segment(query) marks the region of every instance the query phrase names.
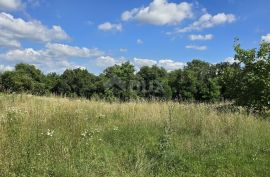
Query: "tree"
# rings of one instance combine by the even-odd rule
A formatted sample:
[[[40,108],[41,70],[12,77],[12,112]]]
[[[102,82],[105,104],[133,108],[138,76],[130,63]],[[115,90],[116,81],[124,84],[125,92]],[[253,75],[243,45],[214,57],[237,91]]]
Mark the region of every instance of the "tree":
[[[236,84],[238,79],[239,81],[239,75],[241,68],[239,63],[237,62],[232,63],[224,62],[215,65],[213,70],[215,70],[212,72],[216,73],[216,76],[218,80],[218,83],[220,87],[220,92],[222,99],[227,100],[233,100],[235,97],[236,91],[235,82]]]
[[[44,83],[45,75],[38,69],[35,66],[27,64],[17,64],[15,67],[15,71],[8,71],[2,74],[1,79],[2,85],[2,89],[6,91],[13,92],[29,92],[33,94],[43,95],[46,91],[45,85]]]
[[[126,62],[120,65],[115,65],[106,69],[104,72],[104,89],[105,95],[110,95],[110,97],[114,97],[119,99],[123,101],[126,101],[137,98],[137,91],[136,89],[137,81],[135,73],[135,67],[128,62]]]
[[[236,92],[235,97],[236,104],[246,107],[250,110],[258,112],[264,112],[270,108],[270,49],[270,43],[262,42],[259,50],[253,49],[248,50],[242,49],[240,43],[236,40],[235,47],[235,60],[239,61],[242,67],[237,81],[235,83]]]
[[[78,68],[73,70],[68,69],[61,75],[60,79],[55,79],[57,80],[55,85],[53,89],[57,94],[64,94],[70,96],[76,96],[90,98],[94,94],[95,90],[95,85],[94,85],[96,78],[97,77],[87,71],[88,70]]]
[[[171,99],[172,95],[172,93],[169,83],[167,71],[163,68],[162,68],[155,66],[150,67],[148,66],[143,66],[137,74],[140,84],[140,95],[148,99],[156,98],[161,99]]]
[[[200,60],[194,60],[191,62],[187,63],[187,66],[182,70],[184,71],[177,71],[173,72],[174,78],[173,76],[173,80],[170,81],[170,84],[174,93],[174,99],[185,100],[208,101],[214,101],[219,98],[220,95],[218,82],[216,77],[211,70],[212,66],[208,63]]]

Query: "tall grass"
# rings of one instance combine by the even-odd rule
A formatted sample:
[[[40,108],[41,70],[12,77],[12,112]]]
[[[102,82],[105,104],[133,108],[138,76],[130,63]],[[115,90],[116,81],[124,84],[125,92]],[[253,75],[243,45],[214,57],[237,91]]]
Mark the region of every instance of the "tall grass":
[[[179,104],[170,102],[112,103],[97,101],[89,101],[81,99],[73,100],[63,98],[47,97],[37,97],[26,95],[0,95],[0,176],[69,176],[73,177],[80,176],[167,176],[171,177],[176,176],[268,176],[270,172],[270,124],[269,120],[255,118],[240,112],[234,113],[226,113],[218,112],[215,105],[193,104]]]

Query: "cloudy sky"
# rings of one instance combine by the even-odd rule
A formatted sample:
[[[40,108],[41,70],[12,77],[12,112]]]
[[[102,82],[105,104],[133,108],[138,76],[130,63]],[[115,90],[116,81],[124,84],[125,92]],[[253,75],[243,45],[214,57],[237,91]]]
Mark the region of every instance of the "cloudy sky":
[[[233,45],[234,37],[238,37],[245,48],[256,48],[262,40],[270,41],[270,25],[269,21],[270,13],[270,0],[188,0],[184,1],[178,0],[72,0],[0,0],[0,72],[12,69],[16,63],[22,62],[36,65],[45,72],[56,72],[60,73],[67,68],[87,68],[90,72],[98,74],[106,67],[128,61],[134,64],[137,68],[147,65],[158,65],[170,70],[181,68],[189,61],[196,58],[215,63],[231,59],[233,55]]]

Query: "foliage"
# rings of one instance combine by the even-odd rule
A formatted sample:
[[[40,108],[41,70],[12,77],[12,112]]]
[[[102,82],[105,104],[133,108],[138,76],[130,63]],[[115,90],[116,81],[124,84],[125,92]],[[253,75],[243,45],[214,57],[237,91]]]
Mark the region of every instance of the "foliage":
[[[235,59],[239,61],[243,67],[242,67],[238,77],[236,81],[236,90],[235,99],[237,104],[240,105],[245,106],[251,110],[256,111],[263,112],[270,108],[270,49],[270,44],[265,42],[261,43],[260,48],[257,52],[256,49],[246,50],[242,49],[240,45],[237,40],[235,46],[235,53],[236,51]]]
[[[171,99],[172,93],[171,94],[171,89],[168,83],[167,71],[163,68],[160,68],[156,66],[149,67],[147,66],[143,66],[137,74],[140,84],[140,91],[141,95],[145,98],[152,99],[156,98],[163,99]]]
[[[184,71],[178,70],[180,71],[176,71],[171,74],[172,78],[170,81],[172,87],[174,92],[174,99],[186,100],[207,101],[213,101],[219,98],[220,94],[220,90],[219,86],[217,82],[217,77],[211,75],[211,67],[209,63],[198,60],[194,60],[191,62],[187,63],[187,65]]]

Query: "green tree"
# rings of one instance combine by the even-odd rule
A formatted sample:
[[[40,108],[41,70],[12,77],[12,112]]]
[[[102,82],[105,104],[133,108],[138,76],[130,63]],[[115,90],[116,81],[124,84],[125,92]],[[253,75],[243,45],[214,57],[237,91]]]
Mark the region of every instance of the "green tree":
[[[9,92],[29,92],[33,94],[42,95],[46,92],[46,88],[44,83],[45,75],[38,69],[35,66],[27,64],[17,64],[14,71],[9,71],[2,74],[1,79],[2,85],[2,89]]]
[[[186,67],[182,70],[180,72],[179,70],[172,73],[175,76],[173,76],[171,81],[170,82],[171,88],[172,86],[173,94],[175,99],[185,100],[208,101],[213,101],[218,99],[220,95],[218,81],[215,75],[212,71],[212,67],[209,63],[199,60],[193,60],[192,62],[188,62]]]
[[[163,68],[156,66],[148,67],[150,66],[143,66],[137,74],[140,84],[140,93],[142,97],[149,99],[155,98],[160,99],[171,99],[172,95],[171,87],[169,85],[168,75],[167,71]]]
[[[269,75],[270,67],[270,43],[262,42],[259,50],[253,49],[248,50],[242,49],[240,43],[236,40],[235,47],[235,59],[239,61],[242,67],[238,78],[235,82],[236,93],[235,96],[236,104],[247,107],[250,110],[261,112],[265,112],[266,110],[270,109],[270,73]]]
[[[241,70],[240,64],[237,62],[232,63],[224,62],[222,63],[216,64],[214,68],[214,71],[218,80],[218,83],[220,87],[220,92],[222,99],[227,100],[232,100],[234,99],[236,95],[236,88],[235,84],[239,79],[240,75],[239,74]]]
[[[95,90],[95,84],[96,76],[88,72],[87,70],[78,68],[73,70],[67,69],[60,77],[60,79],[57,79],[56,83],[53,89],[57,94],[62,94],[70,96],[76,96],[90,98],[94,94]]]
[[[133,65],[132,65],[128,62],[126,62],[120,65],[115,65],[106,69],[104,72],[104,87],[105,95],[110,95],[110,97],[114,97],[119,99],[123,101],[127,101],[131,99],[136,99],[137,97],[137,92],[136,87],[137,81],[135,73],[135,69]]]

